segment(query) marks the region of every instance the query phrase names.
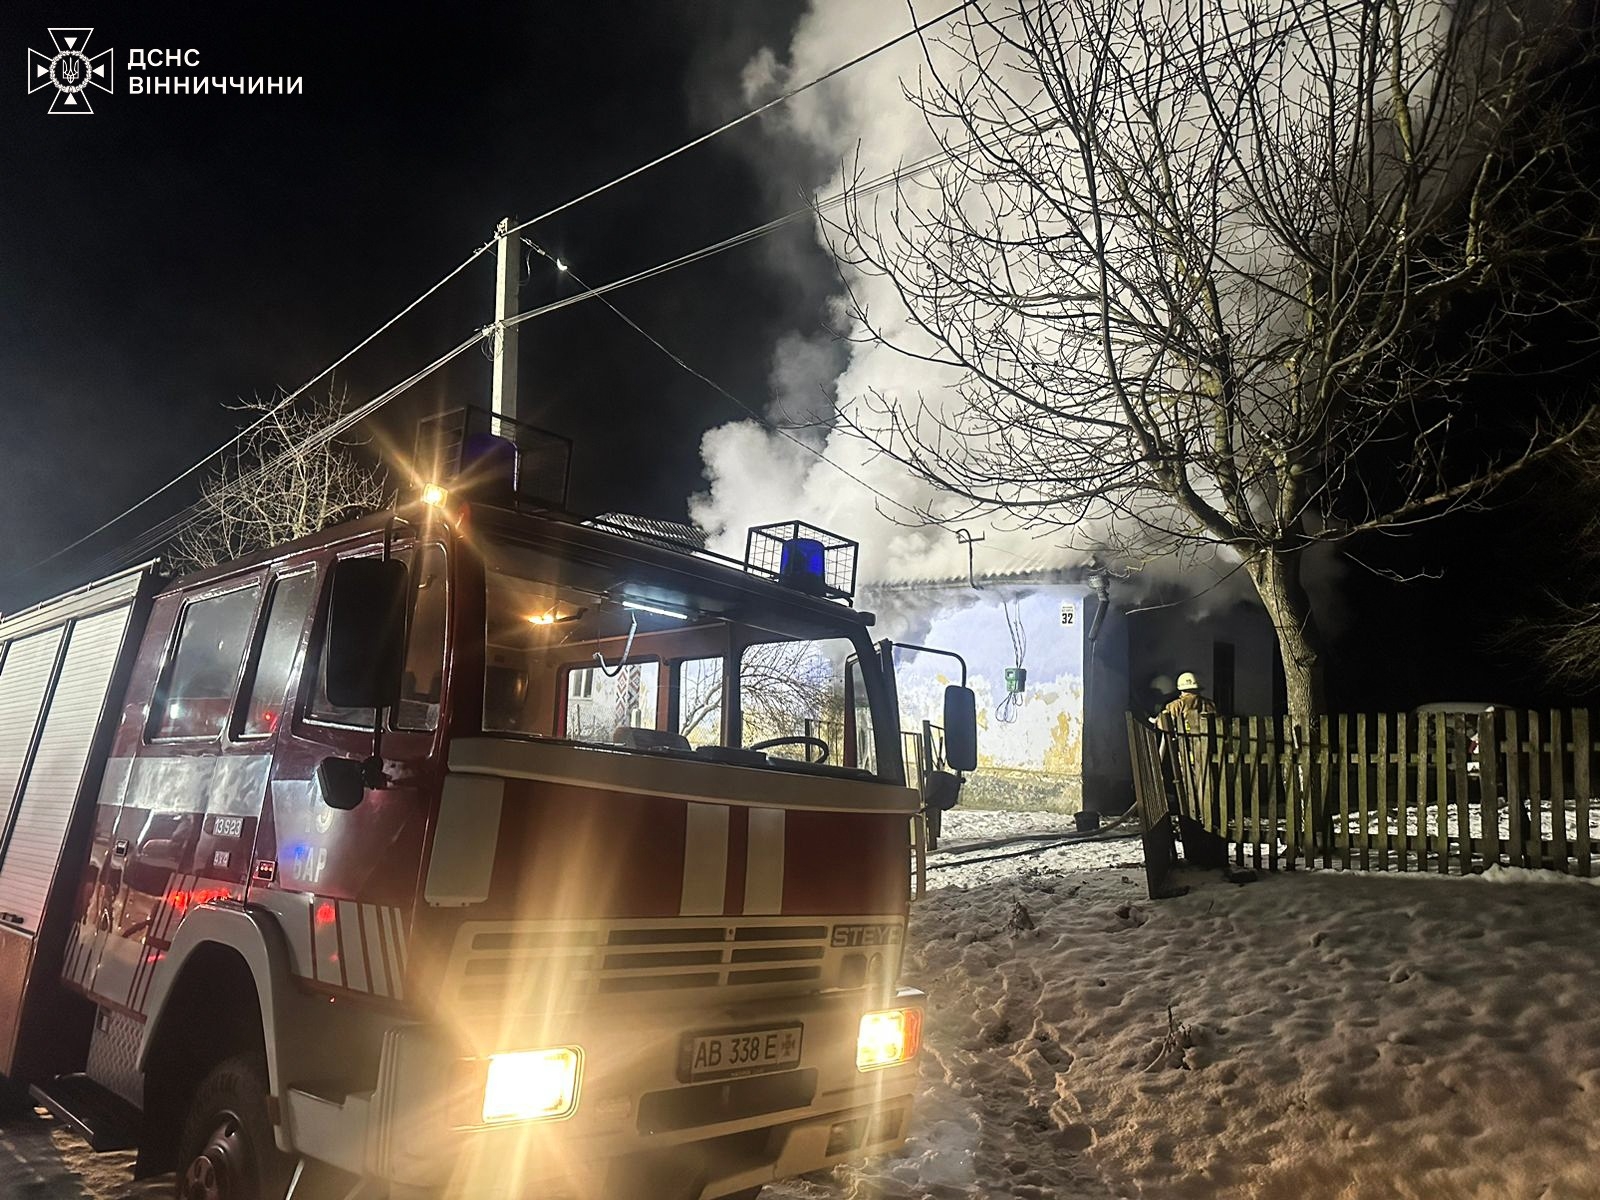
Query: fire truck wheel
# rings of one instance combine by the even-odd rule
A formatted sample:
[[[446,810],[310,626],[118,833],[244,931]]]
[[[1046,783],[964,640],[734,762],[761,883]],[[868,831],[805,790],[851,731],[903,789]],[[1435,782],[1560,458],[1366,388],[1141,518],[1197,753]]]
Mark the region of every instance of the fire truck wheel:
[[[275,1145],[266,1107],[268,1087],[265,1065],[255,1055],[242,1055],[223,1061],[202,1081],[190,1104],[178,1146],[176,1188],[177,1200],[279,1200],[286,1192],[291,1162]]]

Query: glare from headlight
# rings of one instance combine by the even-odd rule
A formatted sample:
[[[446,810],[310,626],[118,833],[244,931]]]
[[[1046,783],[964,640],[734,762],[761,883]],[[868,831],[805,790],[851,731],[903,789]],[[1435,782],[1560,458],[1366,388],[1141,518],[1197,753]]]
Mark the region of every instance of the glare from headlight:
[[[486,1124],[522,1121],[559,1119],[570,1115],[576,1108],[580,1070],[580,1052],[575,1046],[498,1054],[490,1056],[483,1097],[482,1120]]]
[[[918,1007],[870,1012],[862,1016],[859,1027],[856,1063],[858,1070],[865,1071],[897,1065],[914,1057],[920,1048],[923,1012]]]

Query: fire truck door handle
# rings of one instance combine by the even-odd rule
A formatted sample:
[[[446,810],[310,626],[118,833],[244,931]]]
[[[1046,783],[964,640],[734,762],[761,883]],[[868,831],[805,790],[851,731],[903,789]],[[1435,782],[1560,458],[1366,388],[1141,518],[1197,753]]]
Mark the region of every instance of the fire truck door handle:
[[[129,851],[129,842],[126,840],[119,840],[114,844],[113,851],[113,856],[119,858],[126,857]]]

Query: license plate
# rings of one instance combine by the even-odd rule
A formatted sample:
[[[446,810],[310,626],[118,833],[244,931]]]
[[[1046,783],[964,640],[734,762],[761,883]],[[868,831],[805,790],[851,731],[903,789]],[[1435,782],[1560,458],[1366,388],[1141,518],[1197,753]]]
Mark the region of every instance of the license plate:
[[[801,1057],[802,1024],[687,1035],[681,1044],[678,1075],[682,1082],[694,1082],[784,1070],[798,1065]]]

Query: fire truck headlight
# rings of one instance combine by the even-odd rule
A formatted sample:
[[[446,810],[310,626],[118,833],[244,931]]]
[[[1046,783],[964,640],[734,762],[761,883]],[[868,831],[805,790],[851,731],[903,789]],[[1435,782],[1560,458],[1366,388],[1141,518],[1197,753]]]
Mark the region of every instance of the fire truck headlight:
[[[444,505],[449,498],[449,493],[442,487],[436,484],[430,483],[423,487],[421,494],[421,499],[425,504],[436,507]]]
[[[856,1061],[858,1070],[865,1071],[892,1066],[907,1061],[919,1053],[923,1015],[919,1007],[870,1012],[862,1016],[859,1027]]]
[[[574,1046],[492,1055],[489,1060],[482,1107],[482,1119],[485,1124],[565,1118],[576,1109],[581,1069],[581,1052]]]

